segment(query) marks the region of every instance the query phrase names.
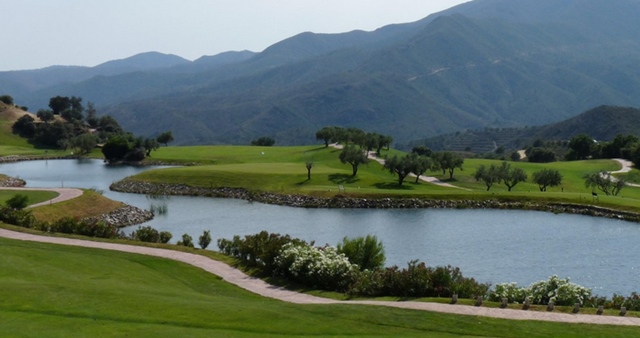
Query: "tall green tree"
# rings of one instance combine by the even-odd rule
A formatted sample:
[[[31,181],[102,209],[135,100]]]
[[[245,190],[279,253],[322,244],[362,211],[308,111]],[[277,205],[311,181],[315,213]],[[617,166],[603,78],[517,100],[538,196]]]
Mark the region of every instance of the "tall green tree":
[[[520,168],[511,168],[510,164],[505,161],[502,164],[499,169],[500,174],[502,182],[506,185],[510,192],[518,183],[527,181],[528,177],[524,170]]]
[[[36,115],[41,121],[47,124],[55,119],[55,116],[53,112],[54,111],[41,109],[41,110],[38,111]]]
[[[64,111],[69,109],[71,107],[71,103],[69,98],[67,97],[58,96],[50,98],[49,102],[49,106],[53,112],[54,114],[59,115]]]
[[[609,172],[603,171],[599,171],[601,172],[591,174],[587,174],[583,177],[585,181],[585,188],[597,189],[596,188],[605,193],[607,196],[612,195],[617,196],[620,192],[626,185],[626,181],[622,178],[614,178]]]
[[[169,143],[175,140],[174,139],[171,131],[168,131],[161,133],[157,138],[158,143],[163,144],[166,146],[168,146],[168,142]]]
[[[74,137],[69,140],[69,145],[73,148],[77,149],[80,155],[87,154],[91,152],[95,148],[97,144],[97,138],[93,135],[89,133],[85,133]]]
[[[342,150],[339,156],[340,161],[344,164],[349,163],[352,167],[352,176],[357,176],[358,167],[362,164],[366,164],[369,160],[366,153],[360,148],[353,145],[346,145]]]
[[[440,152],[435,158],[437,162],[438,160],[439,168],[443,171],[443,175],[447,170],[449,173],[449,179],[453,179],[455,169],[463,170],[464,159],[459,155],[455,153],[449,152]]]
[[[559,171],[551,169],[543,169],[538,171],[533,174],[533,182],[539,185],[540,192],[546,192],[547,187],[552,187],[560,185],[562,182],[562,176]]]
[[[316,136],[315,134],[317,140],[321,140],[325,143],[325,147],[329,147],[329,142],[335,137],[336,129],[336,127],[328,126],[324,127],[316,132]]]
[[[414,160],[414,164],[412,170],[412,172],[416,177],[415,183],[418,183],[421,176],[428,170],[436,170],[437,166],[431,158],[427,156],[421,156],[413,152]]]
[[[494,183],[499,183],[502,179],[500,168],[493,163],[488,169],[485,165],[480,165],[474,174],[474,177],[478,182],[481,181],[486,185],[488,192]]]
[[[566,158],[573,160],[582,160],[586,159],[591,155],[592,149],[595,143],[593,139],[589,136],[585,134],[580,134],[575,136],[570,140],[569,145],[570,151]]]
[[[383,167],[393,174],[396,174],[398,178],[398,185],[402,186],[405,178],[413,171],[415,164],[415,157],[411,156],[411,153],[402,157],[395,155],[391,159],[386,159]]]

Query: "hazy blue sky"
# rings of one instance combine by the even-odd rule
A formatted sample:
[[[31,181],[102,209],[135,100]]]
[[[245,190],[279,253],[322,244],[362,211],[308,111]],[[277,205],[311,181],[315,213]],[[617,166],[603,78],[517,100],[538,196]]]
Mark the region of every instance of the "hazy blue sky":
[[[250,50],[258,52],[276,42],[301,32],[332,33],[350,31],[355,29],[372,30],[388,24],[410,22],[467,1],[463,0],[0,0],[2,15],[0,26],[3,47],[0,56],[0,70],[34,69],[54,65],[74,65],[93,66],[110,60],[128,57],[142,52],[153,51],[174,54],[192,60],[204,55],[211,55],[230,50]]]

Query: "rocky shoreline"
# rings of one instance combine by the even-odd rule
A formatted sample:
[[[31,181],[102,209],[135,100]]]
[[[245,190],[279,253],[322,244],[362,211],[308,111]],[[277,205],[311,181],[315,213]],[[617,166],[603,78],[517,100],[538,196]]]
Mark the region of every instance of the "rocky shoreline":
[[[12,177],[7,176],[5,180],[0,181],[0,187],[6,188],[9,187],[13,188],[18,187],[24,187],[27,183],[23,180],[18,178]]]
[[[98,216],[82,219],[86,221],[90,222],[101,221],[111,225],[118,227],[125,227],[127,226],[141,224],[150,220],[155,216],[152,212],[129,205],[125,205],[109,213]]]
[[[640,222],[640,214],[608,209],[595,206],[565,203],[542,203],[511,201],[500,201],[496,199],[482,200],[443,200],[412,198],[356,198],[337,195],[331,198],[309,196],[305,195],[284,195],[265,192],[253,193],[245,189],[237,188],[201,188],[178,184],[154,183],[134,181],[125,179],[114,183],[109,188],[114,191],[152,195],[176,195],[213,197],[241,199],[269,204],[308,208],[343,208],[376,209],[399,209],[422,208],[445,209],[503,209],[528,210],[585,215],[610,218],[636,222]]]

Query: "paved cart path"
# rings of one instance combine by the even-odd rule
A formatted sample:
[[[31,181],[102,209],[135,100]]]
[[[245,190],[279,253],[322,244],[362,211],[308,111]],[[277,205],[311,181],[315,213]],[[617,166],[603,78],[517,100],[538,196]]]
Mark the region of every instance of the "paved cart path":
[[[165,249],[152,248],[132,245],[98,242],[66,238],[41,236],[0,229],[0,236],[13,239],[102,249],[141,254],[171,259],[189,264],[221,277],[225,281],[262,296],[297,304],[354,304],[376,306],[383,306],[444,313],[487,317],[517,320],[534,320],[556,322],[640,326],[640,318],[555,313],[493,308],[418,302],[347,301],[338,301],[295,292],[271,285],[262,280],[248,276],[242,272],[226,264],[200,255]]]
[[[82,195],[83,191],[79,189],[73,188],[37,188],[15,187],[0,187],[0,190],[10,190],[23,191],[27,190],[38,191],[53,191],[58,193],[59,195],[53,199],[49,200],[39,203],[31,205],[27,208],[32,208],[40,206],[53,204],[73,199],[78,197]]]

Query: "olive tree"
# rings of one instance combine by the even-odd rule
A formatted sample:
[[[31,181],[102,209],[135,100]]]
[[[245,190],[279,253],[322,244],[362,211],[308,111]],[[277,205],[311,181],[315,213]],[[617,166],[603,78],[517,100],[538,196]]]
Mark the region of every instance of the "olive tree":
[[[560,185],[562,181],[562,176],[559,171],[551,169],[543,169],[533,174],[533,182],[539,185],[540,192],[546,192],[547,187],[551,187]]]
[[[357,147],[353,145],[346,145],[343,149],[339,156],[340,161],[344,164],[349,163],[352,167],[352,176],[356,176],[358,169],[359,165],[368,163],[369,160],[366,153]]]

